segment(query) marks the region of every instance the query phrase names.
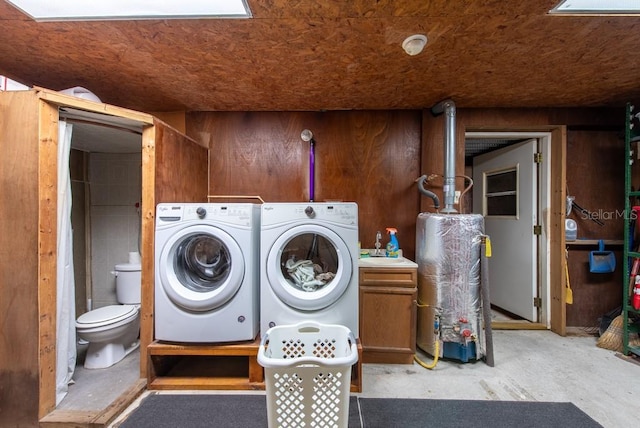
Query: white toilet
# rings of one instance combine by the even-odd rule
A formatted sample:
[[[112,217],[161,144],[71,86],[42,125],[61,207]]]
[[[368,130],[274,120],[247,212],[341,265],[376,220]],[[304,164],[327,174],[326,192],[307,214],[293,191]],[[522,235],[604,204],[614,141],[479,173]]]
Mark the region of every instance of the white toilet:
[[[121,304],[102,307],[88,312],[77,318],[76,325],[76,330],[79,337],[89,343],[85,360],[84,367],[88,369],[97,369],[109,367],[119,362],[127,355],[139,347],[139,313],[141,298],[141,263],[124,263],[115,266],[117,301]]]

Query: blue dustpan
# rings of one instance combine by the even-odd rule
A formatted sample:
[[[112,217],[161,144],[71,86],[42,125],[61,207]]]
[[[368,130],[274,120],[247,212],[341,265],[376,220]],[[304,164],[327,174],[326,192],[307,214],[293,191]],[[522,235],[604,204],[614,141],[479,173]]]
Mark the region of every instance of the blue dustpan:
[[[589,257],[590,273],[609,273],[614,272],[616,265],[616,261],[614,253],[611,251],[604,251],[604,241],[599,239],[599,247],[598,251],[591,251]]]

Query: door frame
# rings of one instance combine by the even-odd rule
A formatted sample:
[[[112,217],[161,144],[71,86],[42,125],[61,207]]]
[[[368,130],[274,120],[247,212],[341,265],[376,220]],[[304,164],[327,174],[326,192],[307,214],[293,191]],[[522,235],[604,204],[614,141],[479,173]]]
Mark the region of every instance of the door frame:
[[[539,219],[542,230],[538,243],[537,265],[538,279],[538,295],[541,299],[541,305],[539,309],[539,322],[532,325],[538,324],[547,329],[551,328],[551,257],[551,226],[552,222],[551,199],[551,188],[552,132],[547,131],[543,132],[537,131],[465,131],[465,138],[482,139],[538,139],[538,151],[543,156],[538,171],[538,195],[537,200]]]

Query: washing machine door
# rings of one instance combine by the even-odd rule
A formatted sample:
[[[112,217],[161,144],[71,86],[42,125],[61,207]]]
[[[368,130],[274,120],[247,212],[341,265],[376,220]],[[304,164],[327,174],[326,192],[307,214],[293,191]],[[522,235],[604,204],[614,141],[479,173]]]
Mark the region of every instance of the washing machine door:
[[[241,286],[244,276],[245,264],[242,250],[231,235],[220,229],[209,225],[194,225],[183,229],[173,235],[162,248],[158,262],[159,279],[164,292],[174,304],[185,310],[198,312],[214,310],[231,300]]]
[[[277,297],[291,307],[303,311],[313,311],[325,308],[336,302],[342,295],[350,284],[353,270],[351,254],[344,240],[335,232],[321,225],[300,225],[287,230],[276,239],[267,256],[266,265],[269,286]]]

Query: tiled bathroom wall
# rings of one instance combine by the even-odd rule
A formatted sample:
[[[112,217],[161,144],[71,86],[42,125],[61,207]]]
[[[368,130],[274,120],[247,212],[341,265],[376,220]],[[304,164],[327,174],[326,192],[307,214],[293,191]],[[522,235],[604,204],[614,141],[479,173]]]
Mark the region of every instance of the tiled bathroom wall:
[[[138,251],[140,235],[141,171],[141,153],[125,154],[91,153],[89,160],[91,244],[92,292],[92,305],[93,309],[117,303],[115,289],[115,276],[113,272],[116,264],[128,263],[129,253]]]

